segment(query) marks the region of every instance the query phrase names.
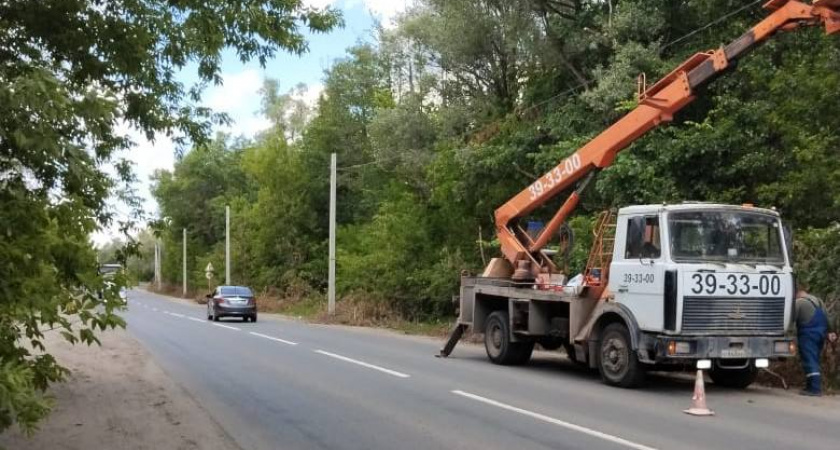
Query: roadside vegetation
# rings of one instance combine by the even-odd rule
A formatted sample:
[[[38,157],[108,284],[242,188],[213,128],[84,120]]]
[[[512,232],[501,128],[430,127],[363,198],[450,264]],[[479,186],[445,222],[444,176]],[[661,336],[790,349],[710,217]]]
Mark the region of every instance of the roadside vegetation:
[[[125,130],[133,128],[150,139],[166,135],[182,144],[206,142],[213,125],[227,120],[199,105],[203,86],[220,81],[220,53],[228,47],[243,61],[264,61],[279,52],[301,53],[307,49],[302,29],[325,33],[340,24],[341,18],[332,10],[313,10],[294,0],[203,0],[199,2],[144,0],[9,0],[0,3],[0,234],[0,432],[15,424],[29,434],[49,411],[52,402],[46,393],[49,384],[63,380],[68,373],[44,346],[46,331],[53,330],[72,343],[98,344],[97,332],[126,325],[117,314],[120,307],[119,288],[128,282],[121,274],[108,289],[99,273],[97,255],[89,236],[100,228],[114,227],[126,234],[126,240],[106,262],[125,262],[139,247],[131,235],[143,214],[132,184],[136,181],[123,152],[133,148]],[[174,77],[181,69],[198,72],[199,86],[184,85]],[[132,212],[126,219],[118,221],[108,197],[123,201]]]
[[[338,309],[364,315],[355,322],[376,322],[382,315],[416,323],[452,320],[461,272],[478,272],[496,254],[492,211],[633,106],[638,74],[645,73],[650,84],[697,51],[713,49],[735,38],[765,14],[757,4],[682,40],[677,39],[744,5],[730,0],[670,1],[420,0],[391,27],[378,30],[374,39],[348,47],[346,56],[325,71],[321,97],[312,108],[274,80],[265,80],[263,110],[274,126],[253,139],[222,135],[185,153],[173,170],[156,173],[153,192],[169,225],[161,227],[164,250],[163,271],[166,282],[181,285],[180,230],[189,232],[189,285],[206,286],[203,270],[208,262],[223,271],[224,205],[232,205],[233,280],[268,293],[277,310],[309,316],[322,315],[326,305],[329,157],[338,153]],[[799,275],[837,311],[840,294],[836,277],[840,270],[840,157],[840,45],[815,28],[774,39],[745,59],[734,74],[714,82],[672,125],[654,131],[620,155],[615,165],[600,175],[571,224],[577,241],[568,263],[572,275],[581,269],[588,251],[593,217],[602,209],[640,203],[711,201],[778,208],[795,230]],[[829,349],[825,380],[838,387],[837,348]],[[792,361],[788,379],[799,376]]]

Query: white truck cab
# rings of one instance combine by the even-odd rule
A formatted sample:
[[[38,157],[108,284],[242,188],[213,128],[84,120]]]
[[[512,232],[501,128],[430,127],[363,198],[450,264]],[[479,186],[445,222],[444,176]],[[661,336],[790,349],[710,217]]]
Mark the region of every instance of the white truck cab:
[[[615,244],[608,285],[614,302],[626,308],[638,326],[640,359],[646,362],[660,362],[677,359],[711,359],[719,369],[737,369],[755,365],[754,360],[793,354],[791,341],[784,338],[790,328],[795,291],[787,235],[779,214],[773,210],[752,207],[699,203],[686,203],[677,205],[641,205],[620,209],[617,216]]]

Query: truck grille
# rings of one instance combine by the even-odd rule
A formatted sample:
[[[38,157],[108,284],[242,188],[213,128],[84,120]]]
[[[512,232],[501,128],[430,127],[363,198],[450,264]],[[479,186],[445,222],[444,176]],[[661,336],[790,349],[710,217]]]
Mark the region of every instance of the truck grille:
[[[785,301],[784,297],[772,298],[725,298],[703,297],[684,297],[682,321],[682,332],[690,332],[783,332],[785,319],[784,315]]]

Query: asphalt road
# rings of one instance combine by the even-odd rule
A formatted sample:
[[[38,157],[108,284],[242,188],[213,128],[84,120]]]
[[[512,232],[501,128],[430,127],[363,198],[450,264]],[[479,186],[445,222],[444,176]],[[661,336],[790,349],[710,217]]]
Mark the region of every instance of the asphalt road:
[[[577,367],[561,356],[538,352],[526,367],[501,367],[488,363],[482,346],[460,344],[448,360],[434,357],[441,344],[440,340],[400,335],[381,330],[314,325],[262,314],[258,323],[243,323],[234,318],[217,323],[207,322],[204,307],[136,290],[129,293],[128,330],[147,347],[164,369],[207,409],[219,425],[244,449],[734,449],[840,449],[840,400],[832,398],[811,399],[778,390],[759,388],[737,393],[707,385],[708,402],[718,415],[701,419],[681,413],[690,403],[693,383],[670,376],[652,377],[644,390],[624,390],[601,385],[597,375]]]

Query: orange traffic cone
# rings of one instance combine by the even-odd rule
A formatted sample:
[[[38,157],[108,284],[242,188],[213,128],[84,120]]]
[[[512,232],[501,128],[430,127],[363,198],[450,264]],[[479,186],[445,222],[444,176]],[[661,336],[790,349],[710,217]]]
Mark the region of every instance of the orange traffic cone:
[[[710,416],[716,414],[707,407],[704,383],[704,376],[702,370],[698,370],[695,383],[695,387],[691,406],[689,409],[682,411],[688,414],[698,416]]]

